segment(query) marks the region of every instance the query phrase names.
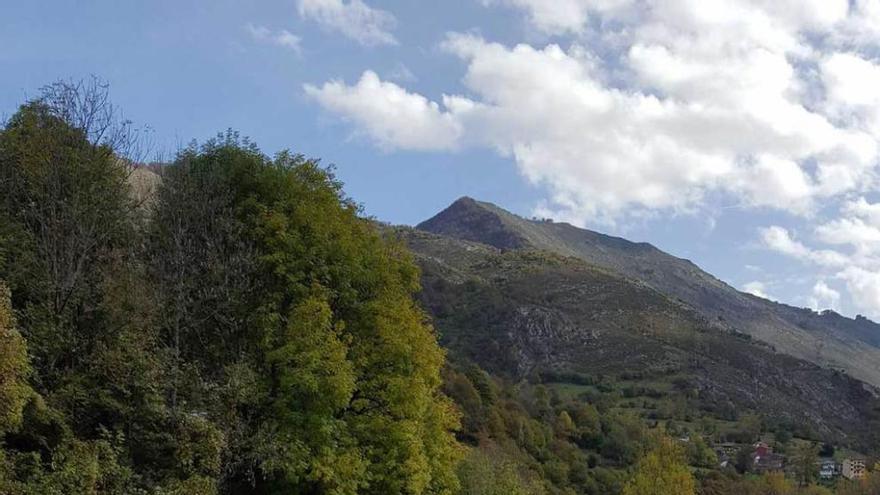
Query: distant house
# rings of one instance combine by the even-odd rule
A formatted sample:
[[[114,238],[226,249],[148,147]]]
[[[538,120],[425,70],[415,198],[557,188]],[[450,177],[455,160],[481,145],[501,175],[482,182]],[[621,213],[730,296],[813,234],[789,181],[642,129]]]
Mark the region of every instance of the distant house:
[[[840,476],[841,470],[841,466],[834,459],[828,458],[824,458],[819,460],[819,478],[827,480],[832,479]]]
[[[754,461],[753,470],[758,473],[772,472],[784,470],[786,458],[784,455],[770,452],[763,456],[755,456]]]
[[[717,447],[717,451],[724,454],[727,458],[735,458],[737,454],[742,447],[742,445],[731,442],[726,442],[721,444]]]
[[[761,473],[779,471],[783,471],[786,459],[784,455],[773,453],[772,448],[767,444],[763,442],[759,442],[753,445],[754,451],[751,456],[753,462],[752,467],[752,472]]]
[[[843,476],[849,479],[862,479],[865,475],[865,459],[847,459],[843,461],[841,472]]]
[[[763,457],[767,455],[772,452],[772,450],[767,443],[763,442],[759,442],[754,445],[754,455]]]

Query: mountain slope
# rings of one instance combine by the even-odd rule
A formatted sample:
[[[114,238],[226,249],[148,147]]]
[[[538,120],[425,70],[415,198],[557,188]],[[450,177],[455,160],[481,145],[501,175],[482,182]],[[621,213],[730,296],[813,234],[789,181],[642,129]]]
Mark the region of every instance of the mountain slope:
[[[705,272],[690,261],[672,256],[646,243],[638,243],[561,223],[527,220],[491,204],[462,197],[436,216],[418,225],[418,229],[451,237],[487,244],[503,250],[531,248],[577,258],[642,282],[675,299],[679,299],[694,309],[715,327],[743,332],[772,346],[777,350],[819,365],[843,369],[853,376],[880,387],[880,326],[864,318],[852,319],[830,312],[819,314],[809,310],[776,303],[741,292]]]
[[[645,417],[696,424],[702,416],[729,426],[747,411],[759,412],[772,424],[800,425],[829,441],[865,449],[875,448],[880,403],[871,388],[845,374],[781,354],[744,334],[718,329],[690,307],[643,283],[578,259],[530,249],[502,250],[491,246],[404,228],[401,232],[423,270],[423,303],[432,315],[442,341],[452,358],[475,362],[491,373],[517,380],[526,379],[544,382],[560,382],[560,387],[588,394],[597,387],[611,387],[631,402],[626,407]]]

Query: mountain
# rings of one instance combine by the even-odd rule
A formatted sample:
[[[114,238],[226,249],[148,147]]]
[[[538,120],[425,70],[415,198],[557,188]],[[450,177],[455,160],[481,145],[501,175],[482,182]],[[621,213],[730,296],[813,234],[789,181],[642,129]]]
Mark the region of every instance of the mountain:
[[[418,225],[417,229],[457,239],[485,244],[504,251],[527,249],[538,250],[578,259],[636,281],[686,305],[706,320],[709,326],[730,332],[742,332],[782,353],[822,366],[844,370],[852,376],[876,386],[880,386],[880,325],[862,317],[850,319],[830,311],[819,313],[774,302],[741,292],[706,272],[690,261],[672,256],[647,243],[638,243],[561,223],[523,219],[492,204],[465,197],[460,199],[432,218]]]
[[[749,411],[762,415],[770,431],[796,431],[799,435],[871,451],[879,444],[880,406],[875,389],[846,374],[781,353],[745,334],[721,329],[686,304],[646,284],[576,258],[526,248],[502,250],[488,245],[405,228],[399,230],[422,269],[422,303],[429,312],[452,361],[475,363],[492,374],[515,382],[524,380],[547,384],[561,394],[631,412],[648,420],[677,422],[687,431],[719,431],[721,436],[734,434]]]

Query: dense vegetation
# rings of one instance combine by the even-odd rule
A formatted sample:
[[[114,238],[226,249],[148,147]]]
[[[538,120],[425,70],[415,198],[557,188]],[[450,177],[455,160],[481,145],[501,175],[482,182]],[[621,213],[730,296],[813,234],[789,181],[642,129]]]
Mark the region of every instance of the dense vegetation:
[[[148,181],[137,181],[138,134],[116,115],[103,86],[93,83],[52,85],[22,107],[0,128],[0,495],[74,494],[365,494],[568,495],[572,494],[689,495],[829,493],[815,484],[813,438],[798,425],[770,424],[769,417],[732,411],[730,422],[704,421],[687,379],[666,375],[678,388],[662,388],[639,373],[621,374],[628,367],[598,373],[539,370],[533,356],[511,354],[515,346],[497,347],[513,313],[510,294],[528,292],[509,284],[509,295],[476,278],[456,285],[428,269],[425,278],[397,234],[364,218],[331,172],[314,161],[285,151],[270,157],[232,131],[183,150]],[[750,476],[736,466],[721,469],[711,443],[732,436],[747,443],[772,430],[779,444],[803,452],[794,475]],[[506,280],[516,280],[537,263],[568,271],[558,257],[524,251],[477,264],[494,274],[501,263]],[[860,483],[837,483],[841,495],[880,494],[880,476],[876,472]],[[643,304],[643,299],[618,298],[608,282],[581,294],[615,304]],[[448,333],[449,360],[420,305],[430,308]],[[657,325],[686,321],[672,309],[650,320]],[[539,314],[554,331],[565,331],[567,322]],[[623,319],[604,316],[602,320],[621,326]],[[428,284],[417,303],[421,280]],[[651,315],[652,303],[639,309]]]
[[[456,364],[446,370],[445,389],[461,408],[463,416],[459,439],[471,447],[458,470],[464,493],[471,495],[534,494],[559,495],[581,494],[668,495],[698,494],[705,495],[880,495],[880,465],[862,481],[837,480],[834,484],[818,480],[818,446],[805,441],[785,440],[792,463],[785,472],[772,472],[760,475],[748,473],[748,459],[735,459],[728,467],[720,468],[716,454],[709,446],[712,435],[691,434],[686,442],[670,439],[668,428],[644,420],[612,399],[613,393],[583,398],[566,397],[553,385],[508,382],[491,376],[472,364]],[[762,433],[761,419],[752,415],[745,415],[741,427],[755,419],[754,432],[740,431],[748,443]],[[782,441],[776,441],[776,448],[784,448]]]
[[[400,245],[382,239],[345,196],[332,174],[315,162],[284,152],[271,159],[232,133],[183,151],[166,170],[152,205],[136,205],[127,179],[132,170],[118,147],[126,126],[115,121],[101,87],[50,86],[42,98],[25,104],[7,123],[0,136],[0,332],[1,449],[0,494],[154,493],[453,493],[459,485],[453,469],[462,452],[450,432],[459,422],[453,404],[439,392],[444,355],[411,294],[418,289],[418,272]]]

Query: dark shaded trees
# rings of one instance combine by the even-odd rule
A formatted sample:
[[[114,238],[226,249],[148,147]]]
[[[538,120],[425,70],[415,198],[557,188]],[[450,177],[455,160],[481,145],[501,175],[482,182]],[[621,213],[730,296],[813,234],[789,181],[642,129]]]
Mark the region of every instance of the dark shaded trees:
[[[40,97],[22,106],[0,131],[0,277],[11,290],[11,304],[21,335],[26,339],[32,370],[28,382],[33,392],[22,410],[20,426],[4,435],[5,463],[14,477],[7,489],[9,493],[91,493],[99,486],[119,492],[129,491],[133,477],[122,459],[139,433],[155,422],[162,405],[154,383],[162,371],[152,346],[149,310],[138,298],[143,292],[135,253],[138,246],[137,223],[126,182],[130,168],[122,154],[136,142],[126,123],[118,120],[106,99],[106,87],[94,82],[84,85],[60,83],[44,88]]]

